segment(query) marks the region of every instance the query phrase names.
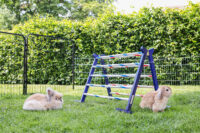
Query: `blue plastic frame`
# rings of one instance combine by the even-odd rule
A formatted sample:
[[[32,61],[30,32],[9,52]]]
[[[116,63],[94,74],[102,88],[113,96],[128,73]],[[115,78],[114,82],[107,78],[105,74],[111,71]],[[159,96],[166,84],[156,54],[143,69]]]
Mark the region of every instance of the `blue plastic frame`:
[[[118,111],[122,111],[126,113],[132,113],[131,110],[132,105],[134,100],[135,94],[137,90],[137,88],[141,74],[143,69],[144,61],[146,57],[147,53],[147,49],[143,47],[141,47],[141,50],[143,54],[142,55],[140,60],[139,67],[137,71],[135,79],[133,85],[131,89],[131,91],[128,102],[126,109],[123,109],[117,108]]]
[[[153,48],[149,50],[149,56],[148,57],[151,71],[152,75],[153,82],[155,91],[159,88],[158,82],[157,79],[155,67],[154,62],[153,55],[154,49]]]
[[[83,94],[86,93],[87,93],[89,88],[89,86],[87,86],[88,83],[89,85],[92,79],[92,78],[91,74],[92,76],[95,70],[95,67],[92,67],[95,66],[97,64],[98,60],[98,58],[95,58],[99,56],[97,54],[93,54],[94,59],[93,64],[90,71],[87,81],[85,87],[84,91],[82,95],[81,101],[79,102],[84,102],[86,97],[87,96]]]
[[[107,87],[107,90],[108,96],[112,96],[111,92],[111,88],[109,87]],[[108,77],[104,77],[105,83],[107,86],[109,83]],[[106,69],[102,67],[102,71],[104,75],[105,74],[106,75],[107,73]],[[103,59],[101,59],[100,63],[101,61],[101,65],[104,65],[105,63]]]
[[[139,81],[143,68],[144,64],[144,59],[145,61],[147,55],[148,53],[148,58],[152,75],[153,82],[154,86],[154,89],[157,90],[159,86],[158,87],[158,83],[156,73],[153,57],[154,48],[147,50],[146,48],[142,47],[141,48],[142,54],[139,65],[133,85],[131,89],[131,91],[126,109],[117,108],[116,110],[121,111],[127,113],[132,113],[131,109],[135,96],[137,89],[137,88]],[[93,66],[97,65],[98,59],[99,59],[97,54],[93,54],[94,60],[94,61],[89,74],[85,87],[84,92],[82,93],[87,93],[89,88],[89,86],[87,86],[88,83],[89,85],[92,79],[92,76],[95,70],[95,66],[94,68]],[[107,87],[108,96],[112,96],[111,92],[111,88],[109,87]],[[108,77],[104,77],[105,83],[107,86],[109,83]],[[81,100],[81,102],[84,102],[86,97],[87,96],[83,94]],[[107,74],[107,72],[105,68],[102,68],[102,70],[103,74]],[[104,65],[105,63],[103,59],[101,59],[101,65]]]

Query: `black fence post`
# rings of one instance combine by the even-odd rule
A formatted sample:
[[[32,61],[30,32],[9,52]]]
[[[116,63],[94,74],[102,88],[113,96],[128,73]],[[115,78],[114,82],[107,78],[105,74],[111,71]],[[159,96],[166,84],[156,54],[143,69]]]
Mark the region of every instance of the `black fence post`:
[[[24,38],[24,60],[23,64],[24,66],[23,81],[23,95],[27,95],[27,79],[28,81],[27,74],[27,59],[28,45],[28,37],[23,36]]]
[[[72,85],[74,91],[75,84],[74,82],[75,76],[75,44],[72,40],[72,50],[73,48],[72,53]]]

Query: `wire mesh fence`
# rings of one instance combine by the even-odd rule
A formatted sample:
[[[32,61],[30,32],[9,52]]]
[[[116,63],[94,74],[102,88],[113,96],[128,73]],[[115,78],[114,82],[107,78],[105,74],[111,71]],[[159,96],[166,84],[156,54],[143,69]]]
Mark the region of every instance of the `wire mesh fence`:
[[[26,36],[19,34],[0,32],[0,95],[11,94],[20,94],[41,92],[45,92],[46,88],[49,87],[64,93],[70,90],[75,86],[75,89],[79,88],[83,89],[86,82],[94,59],[90,56],[75,56],[75,51],[79,47],[75,47],[72,40],[65,38],[32,34]],[[155,56],[154,61],[159,85],[175,85],[180,86],[187,85],[191,85],[200,86],[200,56],[192,57],[175,57],[165,58]],[[136,57],[131,57],[129,58],[118,58],[105,60],[105,64],[116,64],[135,63],[139,63],[140,58]],[[106,68],[108,74],[135,74],[137,70],[137,67],[119,68],[114,69],[112,68]],[[134,78],[132,77],[109,77],[109,82],[113,84],[133,84]],[[151,78],[141,78],[138,85],[153,85],[153,82]],[[105,84],[104,77],[93,77],[91,84]],[[150,67],[144,67],[142,75],[151,75]],[[102,74],[102,68],[96,68],[95,74]],[[148,65],[148,59],[143,63]]]
[[[159,85],[200,85],[200,56],[196,56],[198,57],[180,57],[164,58],[158,57],[154,59],[158,81]],[[75,84],[78,85],[83,85],[86,83],[87,79],[91,66],[92,63],[94,59],[92,57],[88,58],[75,58]],[[110,74],[135,74],[137,70],[137,66],[136,68],[119,68],[113,69],[111,68],[107,69],[107,73]],[[137,63],[139,62],[139,58],[133,58],[135,57],[127,59],[123,58],[119,59],[112,59],[106,60],[106,64],[114,64],[133,63]],[[115,84],[133,84],[134,78],[130,77],[121,78],[117,78],[109,77],[109,82]],[[141,78],[139,84],[146,85],[153,85],[153,82],[151,78]],[[93,77],[92,83],[96,84],[105,84],[104,78],[102,77]],[[142,75],[151,75],[151,72],[149,67],[144,67]],[[98,67],[95,71],[95,74],[102,74],[102,70]],[[145,64],[148,64],[148,61],[146,59]]]
[[[22,94],[23,90],[23,84],[24,80],[23,76],[24,72],[24,63],[23,65],[24,57],[24,48],[25,38],[23,35],[19,34],[4,33],[0,32],[0,95],[9,94]],[[8,35],[9,37],[9,38],[7,37]]]
[[[157,58],[155,62],[157,67],[156,68],[159,81],[160,84],[179,85],[200,85],[200,56],[195,56],[197,57],[181,57],[163,58]]]
[[[46,36],[34,34],[30,34],[28,38],[28,53],[27,55],[28,59],[27,61],[28,69],[27,73],[28,77],[28,88],[27,86],[28,93],[31,93],[36,92],[37,88],[39,92],[44,92],[46,89],[45,85],[46,86],[52,86],[52,88],[61,90],[61,88],[67,91],[72,83],[73,75],[72,71],[73,67],[73,44],[71,40],[64,38],[50,36]],[[34,85],[38,85],[36,90]],[[65,87],[62,86],[65,85]]]
[[[56,90],[60,90],[62,92],[66,91],[70,88],[72,88],[73,78],[73,71],[74,47],[74,43],[70,39],[59,37],[39,35],[37,34],[30,34],[26,36],[19,34],[4,32],[0,32],[0,91],[0,95],[15,94],[23,94],[41,92],[45,92],[47,87],[51,87]]]

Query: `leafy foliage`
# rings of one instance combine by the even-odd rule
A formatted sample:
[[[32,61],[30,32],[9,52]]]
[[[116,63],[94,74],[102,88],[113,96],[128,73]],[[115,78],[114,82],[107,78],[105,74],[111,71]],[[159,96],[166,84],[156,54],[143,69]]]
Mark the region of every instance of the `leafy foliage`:
[[[22,36],[17,36],[0,34],[0,65],[1,63],[0,70],[0,82],[3,83],[7,84],[16,83],[22,83],[23,75],[23,54],[24,48],[23,50],[24,44],[24,40]]]
[[[101,15],[96,19],[89,18],[83,22],[79,22],[66,19],[67,20],[58,21],[54,18],[48,16],[45,18],[36,17],[30,20],[23,25],[18,25],[14,27],[13,32],[25,34],[33,33],[61,37],[65,38],[72,41],[61,49],[67,49],[72,54],[72,42],[76,43],[75,50],[76,56],[83,57],[90,56],[94,53],[101,54],[110,54],[125,53],[139,51],[140,47],[143,46],[147,48],[155,48],[154,57],[163,57],[165,58],[185,56],[199,56],[200,46],[200,4],[191,4],[183,10],[170,9],[154,8],[150,9],[146,8],[142,9],[139,13],[133,13],[130,15],[114,14],[110,12]],[[32,54],[35,50],[41,52],[45,45],[47,51],[51,47],[51,54],[53,49],[57,49],[57,43],[52,43],[48,41],[41,43],[37,41],[36,45],[30,41],[29,48],[29,58],[32,59],[30,63],[34,64],[38,60],[42,60],[42,62],[49,62],[48,59],[56,60],[58,62],[63,62],[59,59],[62,57],[55,55],[50,58],[49,55],[45,53],[40,56],[37,54]],[[66,70],[61,69],[62,71],[57,75],[51,77],[63,77],[60,79],[67,79],[69,75],[66,74]],[[166,63],[171,64],[181,63],[182,61],[167,60]],[[186,70],[182,72],[175,70],[180,75],[187,72],[190,68],[186,66]],[[34,74],[38,74],[38,78],[34,80],[39,81],[42,74],[36,73]],[[70,60],[66,61],[64,55],[63,61],[69,64],[72,63]],[[50,73],[59,69],[51,67]],[[198,79],[199,77],[195,75],[191,75],[192,79]],[[193,62],[199,62],[199,58],[194,58]],[[49,79],[48,82],[53,83],[55,79]],[[39,50],[34,49],[38,43]],[[13,49],[18,48],[13,45]],[[67,70],[71,71],[70,66]],[[5,42],[1,45],[7,45]],[[195,69],[199,69],[198,65]]]
[[[100,14],[104,12],[106,10],[112,10],[110,6],[108,5],[110,5],[112,1],[108,0],[30,0],[22,0],[18,1],[14,0],[4,0],[0,1],[0,6],[5,5],[10,11],[16,15],[16,19],[18,23],[26,21],[30,18],[34,17],[36,15],[40,15],[41,17],[45,17],[48,15],[52,16],[58,19],[67,18],[75,20],[84,20],[88,17],[97,17],[99,13]]]
[[[16,24],[16,19],[15,21],[16,17],[15,13],[13,13],[4,5],[0,7],[0,29],[12,29],[12,25],[15,24]]]

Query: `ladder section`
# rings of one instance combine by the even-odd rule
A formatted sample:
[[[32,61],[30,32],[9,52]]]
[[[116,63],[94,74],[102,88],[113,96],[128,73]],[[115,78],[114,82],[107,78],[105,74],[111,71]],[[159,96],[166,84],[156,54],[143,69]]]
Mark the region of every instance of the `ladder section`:
[[[127,63],[123,64],[114,64],[102,65],[98,65],[92,67],[99,68],[125,68],[134,67],[138,67],[139,65],[139,63]],[[145,67],[151,66],[148,64],[144,64],[144,68]]]
[[[108,88],[106,87],[114,88],[118,88],[129,89],[133,86],[131,85],[116,84],[110,84],[106,85],[94,84],[87,84],[87,86],[96,87],[103,87]],[[154,88],[154,86],[140,85],[138,85],[137,88]]]
[[[86,84],[89,84],[91,82],[92,78],[91,74],[92,76],[95,70],[95,68],[91,67],[91,69],[87,80]],[[84,93],[83,91],[82,97],[80,102],[84,102],[86,97],[86,95],[83,95],[88,92],[89,86],[85,86]],[[95,66],[97,64],[98,60],[96,57],[98,56],[95,54],[93,54],[94,59],[92,67],[93,66]]]
[[[83,93],[83,95],[92,96],[102,98],[113,99],[120,100],[124,100],[128,101],[128,98],[122,98],[109,96],[95,95],[96,94]]]
[[[130,94],[128,93],[121,93],[115,92],[111,92],[111,94],[120,95],[130,96]],[[137,95],[137,94],[134,96],[141,97],[144,95]]]
[[[103,75],[99,74],[94,74],[90,76],[97,77],[135,77],[138,75],[136,74],[119,74],[121,75],[117,74],[115,75],[113,74],[114,75],[101,74]],[[152,75],[142,75],[140,76],[145,78],[146,77],[152,77]]]
[[[154,88],[156,91],[158,88],[158,84],[155,69],[153,58],[152,53],[153,55],[154,49],[152,49],[148,50],[143,47],[141,47],[141,52],[137,52],[124,54],[108,55],[109,56],[103,55],[100,56],[93,53],[94,61],[90,71],[85,87],[84,91],[82,95],[81,102],[85,101],[86,96],[91,96],[95,97],[111,99],[124,100],[128,101],[128,105],[127,103],[126,109],[123,109],[117,108],[117,110],[122,111],[128,113],[132,113],[131,110],[132,105],[134,100],[134,97],[137,96],[142,97],[142,95],[136,95],[137,88]],[[123,58],[134,57],[140,57],[140,62],[138,63],[133,63],[113,64],[105,64],[104,60],[107,59]],[[111,68],[109,69],[118,68],[128,68],[130,67],[134,67],[138,68],[136,74],[107,74],[107,73],[106,69]],[[115,84],[109,83],[109,77],[121,77],[119,78],[133,77],[134,81],[132,85],[128,84],[129,85],[121,84]],[[88,91],[89,87],[102,87],[107,88],[107,90],[108,96],[105,96],[93,94],[89,94]],[[138,85],[140,78],[152,78],[153,80],[153,85],[155,86],[142,85]],[[93,77],[104,77],[105,83],[105,85],[99,84],[91,84],[91,81]],[[111,92],[111,88],[131,89],[131,92],[128,94],[125,93]],[[144,67],[150,67],[151,73],[153,75],[143,75],[141,74]],[[102,70],[102,74],[94,74],[94,72],[96,68],[101,68]],[[113,97],[112,94],[117,95],[125,95],[130,97],[128,98]],[[148,58],[149,64],[144,64],[145,59],[148,55]],[[100,60],[100,64],[97,64],[99,60]]]
[[[95,58],[102,59],[108,59],[121,58],[126,58],[130,57],[139,56],[139,57],[143,55],[143,53],[141,52],[133,52],[135,53],[131,53],[119,54],[114,55],[102,56],[98,56]]]
[[[126,107],[126,109],[117,108],[118,111],[121,111],[127,113],[132,113],[131,109],[134,99],[136,95],[137,88],[141,74],[143,69],[144,63],[144,61],[147,55],[147,49],[146,49],[143,47],[141,47],[141,50],[143,54],[142,54],[139,65],[138,69],[135,76],[133,84],[131,88],[131,91],[129,97],[128,103]]]

